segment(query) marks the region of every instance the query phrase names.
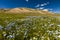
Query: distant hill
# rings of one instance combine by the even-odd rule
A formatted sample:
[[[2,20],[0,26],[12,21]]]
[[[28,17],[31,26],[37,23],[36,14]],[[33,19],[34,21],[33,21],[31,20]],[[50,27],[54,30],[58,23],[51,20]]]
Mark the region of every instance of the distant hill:
[[[36,9],[26,8],[13,8],[9,9],[0,9],[0,14],[1,12],[8,13],[35,13],[46,14],[53,14],[53,13],[46,11]]]

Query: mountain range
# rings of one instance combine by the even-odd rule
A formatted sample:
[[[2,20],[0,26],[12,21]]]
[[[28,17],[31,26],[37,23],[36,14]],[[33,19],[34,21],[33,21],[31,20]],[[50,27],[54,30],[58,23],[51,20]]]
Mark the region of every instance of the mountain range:
[[[54,14],[52,13],[51,12],[42,10],[29,8],[11,8],[9,9],[0,9],[0,13],[3,13],[1,12],[6,13],[12,13],[16,14],[17,13],[21,14],[22,13],[35,13],[39,14],[37,13],[44,14]]]

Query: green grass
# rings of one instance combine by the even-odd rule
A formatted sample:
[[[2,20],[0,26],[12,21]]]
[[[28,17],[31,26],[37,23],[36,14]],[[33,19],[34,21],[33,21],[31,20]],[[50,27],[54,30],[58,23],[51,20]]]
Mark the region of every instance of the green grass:
[[[47,15],[40,14],[34,13],[36,14],[32,13],[24,14],[25,13],[19,14],[12,14],[8,13],[10,14],[6,13],[0,13],[0,40],[60,40],[60,36],[59,38],[60,34],[60,21],[59,17],[60,17],[58,14],[49,15],[45,14]]]

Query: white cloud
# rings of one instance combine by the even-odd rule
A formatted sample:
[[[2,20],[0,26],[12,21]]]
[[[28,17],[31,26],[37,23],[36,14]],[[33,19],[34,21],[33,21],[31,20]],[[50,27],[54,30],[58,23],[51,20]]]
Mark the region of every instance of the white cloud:
[[[39,6],[44,6],[49,4],[49,2],[45,3],[44,3]]]
[[[44,8],[39,8],[42,9]]]
[[[39,7],[41,5],[39,4],[38,4],[34,7]]]
[[[25,0],[27,2],[30,0]]]
[[[44,11],[52,11],[54,9],[47,9],[49,8],[45,9],[44,5],[45,6],[49,4],[49,2],[47,2],[42,4],[37,4],[35,7],[38,9],[40,9]]]
[[[43,9],[43,11],[48,11],[52,12],[53,9]]]
[[[45,6],[49,4],[49,2],[41,4],[38,4],[35,6],[36,8],[41,6]]]
[[[41,6],[45,6],[45,4],[41,4]]]
[[[43,10],[44,8],[44,7],[40,7],[36,9]]]
[[[44,9],[44,7],[40,7],[39,9]]]
[[[43,11],[50,11],[47,9],[43,9]]]

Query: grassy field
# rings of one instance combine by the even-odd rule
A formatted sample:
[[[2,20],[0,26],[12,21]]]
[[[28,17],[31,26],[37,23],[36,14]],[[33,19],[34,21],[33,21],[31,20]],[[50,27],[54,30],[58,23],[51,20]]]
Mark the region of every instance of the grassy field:
[[[46,13],[46,15],[34,13],[36,14],[33,13],[23,14],[10,14],[4,13],[0,13],[0,40],[60,40],[60,21],[59,17],[60,19],[60,14],[47,15]]]

